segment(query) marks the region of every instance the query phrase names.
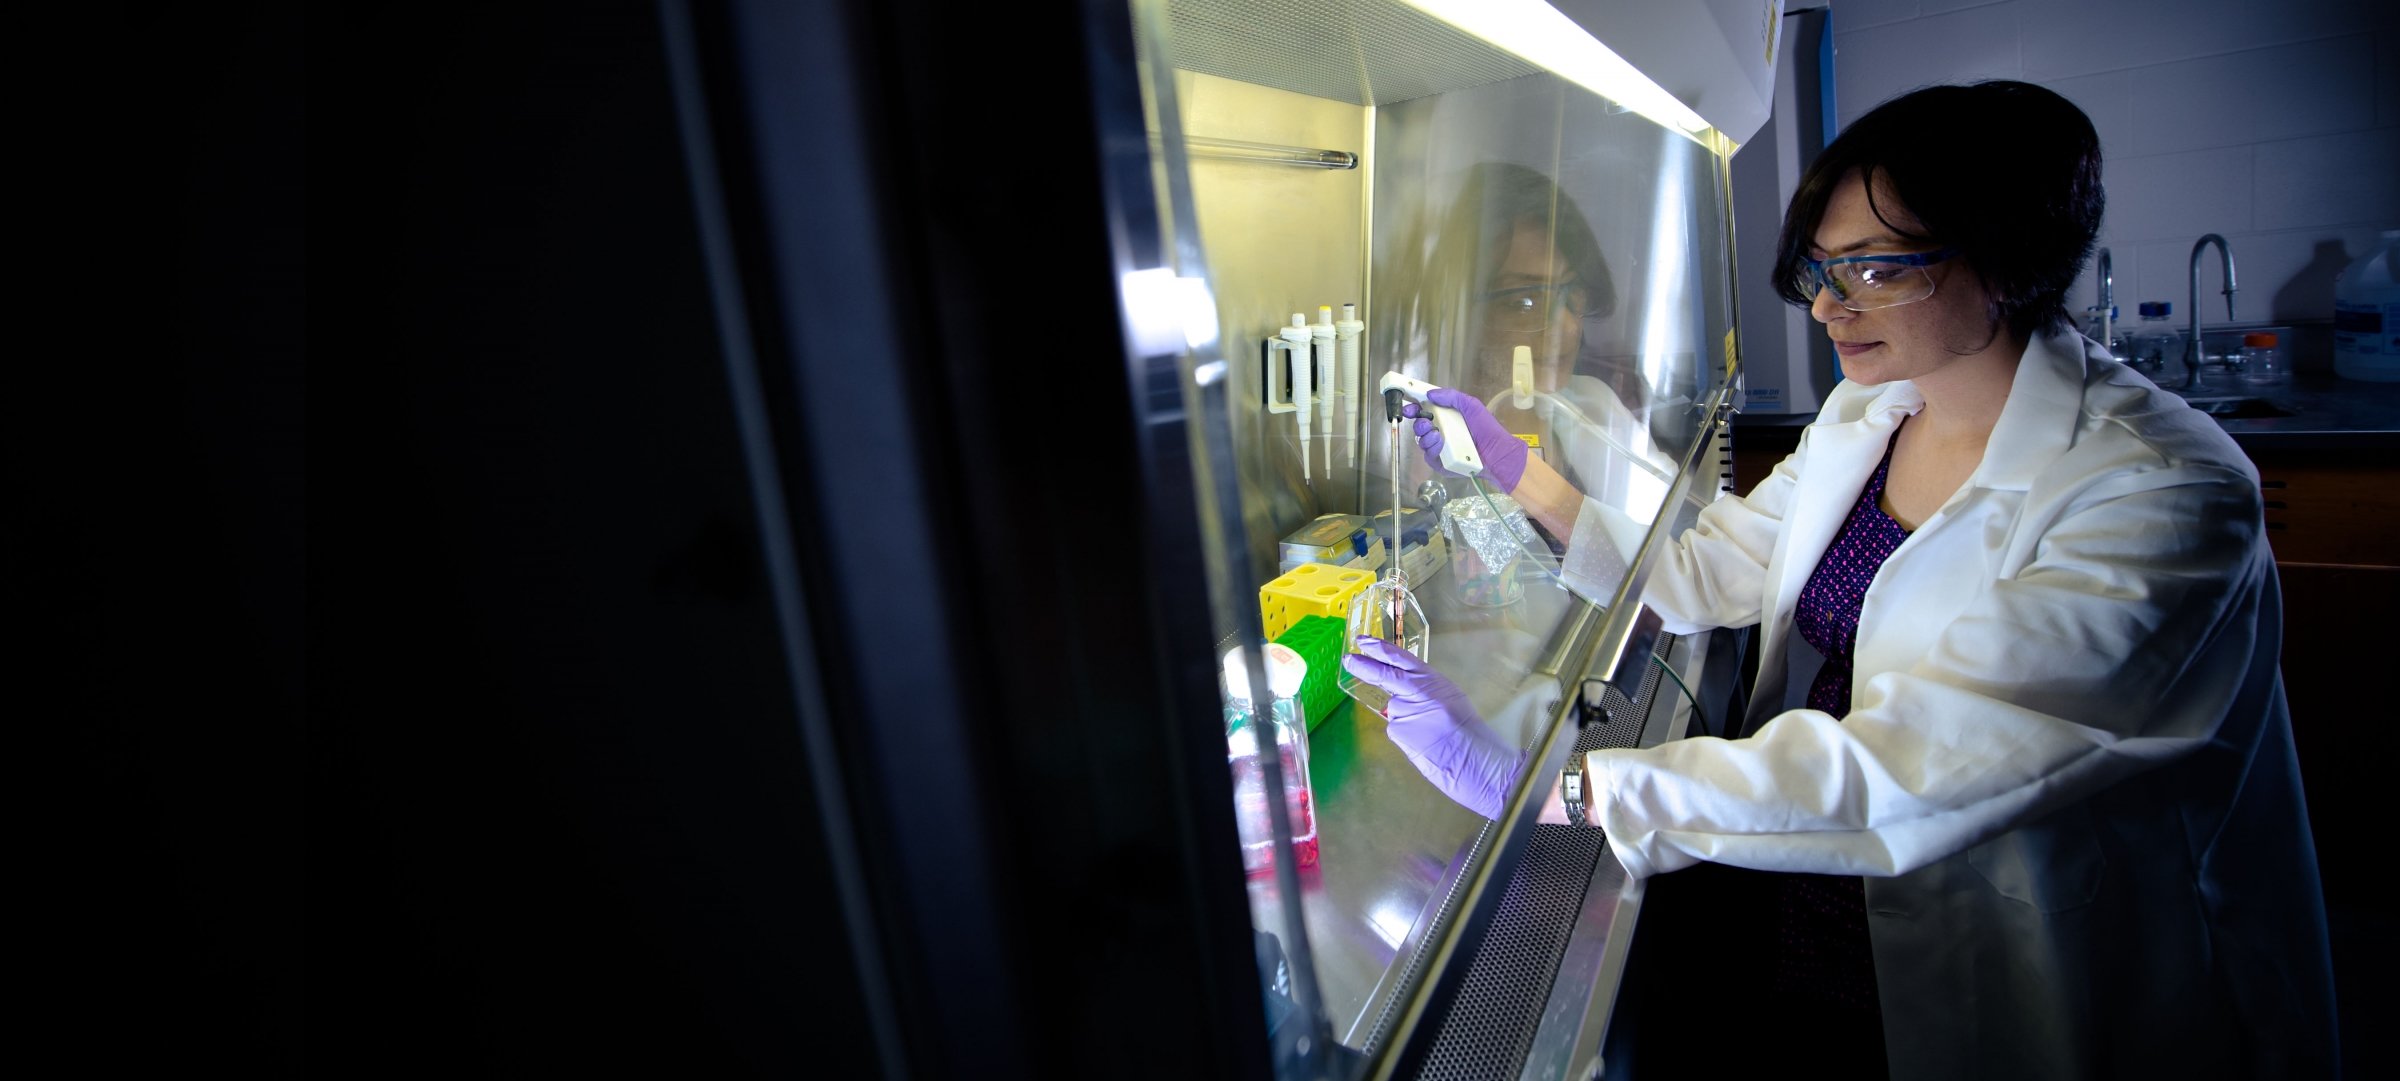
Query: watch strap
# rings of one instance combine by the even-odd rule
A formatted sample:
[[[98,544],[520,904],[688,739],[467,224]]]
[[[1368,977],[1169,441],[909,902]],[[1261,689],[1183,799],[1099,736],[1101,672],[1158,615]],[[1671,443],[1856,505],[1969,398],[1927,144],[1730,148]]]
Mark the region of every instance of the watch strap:
[[[1587,810],[1589,802],[1589,787],[1584,756],[1581,752],[1574,752],[1562,773],[1561,789],[1563,805],[1567,819],[1572,826],[1581,827],[1587,825]]]

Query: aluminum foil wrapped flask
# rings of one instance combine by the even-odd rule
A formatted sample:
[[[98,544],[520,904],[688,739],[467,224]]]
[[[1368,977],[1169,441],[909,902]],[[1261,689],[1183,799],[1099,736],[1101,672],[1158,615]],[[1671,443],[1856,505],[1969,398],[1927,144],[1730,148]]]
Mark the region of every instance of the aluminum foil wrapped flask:
[[[1462,603],[1482,607],[1496,607],[1516,603],[1524,595],[1520,576],[1526,544],[1537,539],[1522,508],[1505,494],[1481,493],[1442,504],[1443,530],[1448,542],[1454,586]]]

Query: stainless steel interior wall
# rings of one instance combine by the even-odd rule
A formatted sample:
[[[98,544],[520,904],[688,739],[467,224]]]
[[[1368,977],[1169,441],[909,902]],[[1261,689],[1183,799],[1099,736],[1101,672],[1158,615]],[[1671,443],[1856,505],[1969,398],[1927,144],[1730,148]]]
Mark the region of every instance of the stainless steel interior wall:
[[[1334,472],[1326,475],[1326,447],[1312,442],[1314,483],[1302,479],[1294,415],[1265,413],[1260,344],[1297,311],[1315,321],[1317,305],[1366,301],[1364,200],[1371,163],[1366,143],[1370,109],[1193,72],[1178,72],[1177,85],[1186,133],[1192,137],[1341,151],[1361,155],[1361,168],[1341,170],[1194,155],[1190,177],[1233,385],[1235,437],[1251,536],[1264,546],[1256,555],[1273,567],[1272,542],[1321,512],[1355,510],[1356,471],[1347,464],[1347,443],[1333,446]]]

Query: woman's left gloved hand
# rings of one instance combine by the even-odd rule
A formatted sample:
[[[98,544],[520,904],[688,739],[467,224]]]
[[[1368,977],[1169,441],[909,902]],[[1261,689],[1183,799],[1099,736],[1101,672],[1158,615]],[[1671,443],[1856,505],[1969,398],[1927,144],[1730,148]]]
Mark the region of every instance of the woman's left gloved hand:
[[[1394,643],[1363,637],[1358,640],[1361,653],[1345,655],[1342,662],[1349,674],[1390,694],[1387,733],[1425,777],[1449,798],[1485,817],[1498,818],[1526,753],[1508,744],[1481,719],[1461,689],[1430,666]]]

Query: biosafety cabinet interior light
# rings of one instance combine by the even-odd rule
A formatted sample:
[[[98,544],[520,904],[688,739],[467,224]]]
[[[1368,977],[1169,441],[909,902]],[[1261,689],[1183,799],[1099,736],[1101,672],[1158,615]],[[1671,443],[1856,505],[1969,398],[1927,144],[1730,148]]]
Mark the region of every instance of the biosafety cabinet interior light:
[[[1716,151],[1722,141],[1710,135],[1712,125],[1545,0],[1403,0],[1407,5],[1498,48],[1555,73]]]

